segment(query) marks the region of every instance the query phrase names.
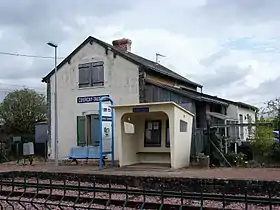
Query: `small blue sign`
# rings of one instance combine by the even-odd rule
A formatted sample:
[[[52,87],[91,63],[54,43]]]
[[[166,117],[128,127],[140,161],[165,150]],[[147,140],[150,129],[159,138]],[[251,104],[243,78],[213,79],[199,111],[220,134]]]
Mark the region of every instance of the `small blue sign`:
[[[91,96],[77,97],[77,103],[90,103],[99,102],[100,98],[104,97],[106,97],[104,96],[109,97],[109,95],[101,95],[97,96]]]
[[[112,121],[112,117],[104,116],[102,116],[102,121]]]
[[[135,108],[133,108],[133,112],[136,113],[142,113],[149,112],[149,108],[147,107],[138,107],[140,108],[137,107]]]

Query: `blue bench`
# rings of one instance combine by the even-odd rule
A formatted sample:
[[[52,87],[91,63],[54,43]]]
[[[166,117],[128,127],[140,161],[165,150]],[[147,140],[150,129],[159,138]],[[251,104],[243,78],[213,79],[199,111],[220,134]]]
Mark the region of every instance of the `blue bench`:
[[[86,147],[72,147],[70,151],[70,155],[67,157],[72,160],[71,163],[74,162],[77,164],[78,164],[78,160],[86,160],[86,164],[89,159],[100,159],[100,153],[99,146],[92,146],[88,147],[84,146]],[[102,162],[104,166],[105,164],[105,159],[107,159],[107,156],[105,155],[102,156]]]

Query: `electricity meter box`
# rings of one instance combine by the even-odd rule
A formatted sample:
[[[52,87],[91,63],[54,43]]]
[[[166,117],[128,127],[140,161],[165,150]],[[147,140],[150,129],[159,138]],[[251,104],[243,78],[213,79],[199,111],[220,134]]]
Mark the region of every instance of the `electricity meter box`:
[[[27,156],[34,155],[34,143],[32,142],[27,142],[29,143],[24,143],[23,146],[23,156]]]

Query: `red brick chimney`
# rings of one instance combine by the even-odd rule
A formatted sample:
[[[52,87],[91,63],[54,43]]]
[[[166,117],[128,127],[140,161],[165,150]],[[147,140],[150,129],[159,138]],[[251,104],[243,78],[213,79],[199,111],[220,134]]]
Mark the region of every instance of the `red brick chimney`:
[[[124,38],[122,39],[114,40],[112,43],[113,46],[121,50],[128,51],[130,52],[131,51],[131,47],[132,41],[129,39]]]

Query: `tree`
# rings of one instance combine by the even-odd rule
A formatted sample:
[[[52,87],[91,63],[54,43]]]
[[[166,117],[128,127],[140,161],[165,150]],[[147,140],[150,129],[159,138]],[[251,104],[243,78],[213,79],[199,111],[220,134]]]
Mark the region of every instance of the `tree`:
[[[280,144],[278,143],[274,143],[274,137],[273,130],[280,130],[280,98],[276,98],[276,99],[268,101],[259,114],[260,114],[260,118],[259,122],[264,123],[262,122],[271,123],[271,125],[262,125],[256,126],[255,135],[255,139],[253,142],[253,147],[254,155],[258,156],[259,157],[268,157],[273,161],[279,161],[280,159],[279,157],[280,153]]]
[[[40,94],[35,91],[30,89],[25,88],[20,90],[16,90],[8,94],[0,105],[0,117],[3,122],[5,130],[10,134],[25,135],[34,134],[35,128],[35,123],[46,120],[46,115],[47,107],[45,97],[43,94]]]
[[[262,117],[266,116],[266,119],[271,119],[274,125],[274,129],[276,130],[280,130],[280,98],[276,98],[273,100],[271,100],[267,102],[264,108],[263,108],[261,113],[260,113]]]
[[[272,127],[270,123],[273,121],[270,119],[263,119],[263,118],[259,120],[255,123],[259,123],[261,125],[257,125],[254,132],[254,138],[252,141],[252,147],[254,154],[255,158],[256,156],[263,157],[269,155],[271,149],[274,142],[273,139],[273,125]]]

